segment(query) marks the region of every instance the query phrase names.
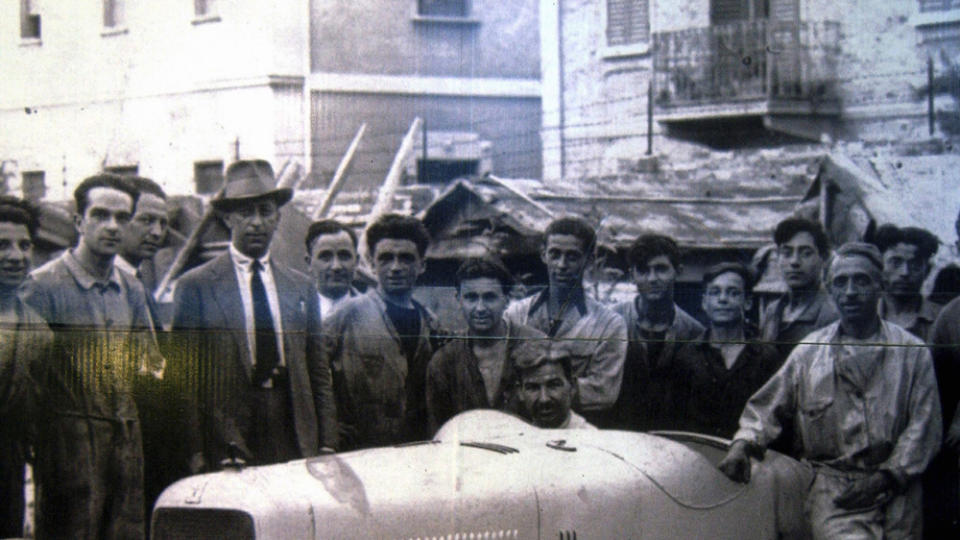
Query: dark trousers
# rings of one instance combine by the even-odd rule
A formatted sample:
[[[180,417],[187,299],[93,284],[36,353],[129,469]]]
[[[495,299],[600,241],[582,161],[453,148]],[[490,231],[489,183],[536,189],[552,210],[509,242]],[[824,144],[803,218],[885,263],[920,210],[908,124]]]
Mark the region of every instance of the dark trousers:
[[[299,448],[295,431],[289,384],[284,377],[276,377],[272,388],[255,388],[252,392],[253,405],[248,446],[257,464],[279,463],[299,459],[303,457]]]
[[[958,524],[958,510],[960,506],[960,497],[958,493],[960,486],[960,475],[958,475],[958,455],[954,452],[944,448],[937,456],[928,467],[922,478],[924,503],[924,537],[929,539],[950,538],[956,538],[960,531],[960,524]]]
[[[15,437],[0,433],[0,502],[0,538],[19,537],[23,536],[24,511],[25,507],[24,494],[25,444]]]

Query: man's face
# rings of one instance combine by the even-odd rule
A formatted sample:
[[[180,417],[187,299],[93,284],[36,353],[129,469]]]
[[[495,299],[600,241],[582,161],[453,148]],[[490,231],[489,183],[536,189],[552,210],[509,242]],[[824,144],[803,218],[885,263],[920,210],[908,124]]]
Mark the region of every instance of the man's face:
[[[813,235],[805,231],[801,231],[785,242],[778,246],[778,255],[779,263],[784,280],[791,290],[817,289],[824,262],[817,249]]]
[[[228,212],[225,217],[225,222],[231,233],[231,241],[234,247],[241,253],[252,258],[259,258],[266,254],[279,221],[279,209],[275,201],[271,199],[261,199],[263,200],[249,202]]]
[[[97,187],[90,190],[87,194],[87,207],[84,214],[75,217],[76,225],[81,241],[92,253],[102,256],[111,256],[117,254],[121,246],[122,232],[130,222],[133,206],[133,198],[127,193],[110,187]]]
[[[558,428],[568,416],[573,400],[573,385],[567,379],[559,362],[545,362],[533,370],[523,374],[521,381],[520,398],[529,418],[534,425],[543,428]]]
[[[151,259],[162,246],[166,236],[168,227],[168,218],[166,204],[162,198],[150,193],[142,193],[138,199],[134,215],[130,222],[123,231],[122,252],[127,259],[138,262],[145,259]]]
[[[353,281],[358,259],[356,251],[351,238],[347,232],[342,230],[332,234],[323,234],[315,238],[311,246],[311,254],[308,260],[310,270],[320,293],[329,298],[340,298],[348,292]]]
[[[27,227],[22,224],[10,222],[0,222],[0,287],[7,289],[15,289],[20,286],[25,279],[29,271],[32,257],[32,241]]]
[[[856,255],[838,257],[832,264],[830,268],[828,287],[831,295],[840,313],[841,319],[847,324],[856,326],[868,323],[877,316],[877,303],[882,291],[879,272],[866,258]]]
[[[376,243],[373,255],[373,268],[382,289],[386,294],[396,296],[408,294],[414,287],[417,279],[425,269],[425,265],[420,256],[415,243],[410,240],[385,238]]]
[[[730,326],[742,323],[743,315],[747,300],[743,278],[737,272],[726,272],[717,276],[707,284],[702,301],[702,307],[712,324],[718,326]]]
[[[634,266],[631,271],[639,293],[645,301],[652,302],[665,301],[672,298],[674,287],[678,272],[667,255],[659,255],[649,259],[644,263]]]
[[[546,242],[541,254],[541,258],[547,268],[549,284],[551,288],[569,289],[581,286],[583,272],[588,260],[588,256],[580,239],[576,236],[563,234],[552,234],[547,237]]]
[[[479,278],[463,280],[459,285],[458,297],[463,314],[468,324],[471,334],[487,335],[496,329],[509,302],[509,297],[504,293],[500,281],[494,278],[483,277]]]
[[[886,292],[894,296],[909,296],[918,294],[927,273],[927,262],[918,256],[918,249],[916,245],[899,243],[886,250],[883,254],[883,280]]]

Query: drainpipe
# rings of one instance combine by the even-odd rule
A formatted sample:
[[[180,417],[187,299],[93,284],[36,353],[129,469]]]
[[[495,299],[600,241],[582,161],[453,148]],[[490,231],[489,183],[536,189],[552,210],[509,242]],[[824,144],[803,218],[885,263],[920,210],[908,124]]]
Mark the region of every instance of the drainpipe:
[[[565,110],[564,87],[564,63],[563,40],[563,25],[562,0],[557,0],[557,35],[558,57],[559,103],[558,118],[559,122],[558,129],[559,148],[560,158],[560,182],[562,183],[566,176],[565,171],[566,152],[565,151]]]
[[[302,65],[303,84],[302,95],[302,124],[303,142],[303,169],[302,173],[304,177],[312,172],[312,103],[310,87],[310,83],[312,52],[311,20],[312,10],[312,0],[303,0],[303,35],[305,40]]]

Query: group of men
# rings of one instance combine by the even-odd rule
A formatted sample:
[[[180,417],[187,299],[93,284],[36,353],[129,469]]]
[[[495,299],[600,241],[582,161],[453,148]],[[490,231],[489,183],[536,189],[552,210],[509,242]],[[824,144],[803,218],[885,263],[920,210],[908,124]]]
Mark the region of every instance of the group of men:
[[[826,234],[817,222],[792,217],[776,226],[774,241],[787,292],[762,310],[758,328],[748,322],[755,271],[737,261],[720,262],[702,274],[704,324],[678,306],[674,284],[683,270],[678,244],[662,234],[641,235],[626,254],[637,295],[611,308],[589,296],[583,282],[596,245],[596,231],[580,217],[560,217],[546,226],[540,256],[548,275],[543,291],[515,301],[513,275],[496,256],[465,260],[456,273],[456,296],[467,330],[455,334],[412,294],[425,268],[430,235],[416,218],[388,214],[368,225],[363,237],[374,281],[363,294],[355,288],[359,241],[354,231],[331,219],[313,223],[304,235],[309,278],[271,256],[271,242],[292,191],[278,187],[270,163],[253,159],[230,165],[221,194],[210,202],[231,235],[227,251],[178,278],[171,322],[161,321],[152,295],[156,282],[151,259],[164,242],[168,221],[164,192],[151,180],[102,174],[83,180],[75,192],[78,244],[30,273],[30,255],[37,222],[31,206],[15,198],[0,198],[0,441],[1,537],[21,534],[24,464],[32,454],[37,489],[36,534],[43,537],[127,538],[144,536],[153,502],[166,485],[183,476],[238,462],[269,464],[325,453],[429,439],[444,422],[463,411],[479,408],[503,409],[544,428],[682,429],[734,439],[720,467],[733,480],[749,482],[751,462],[771,446],[805,460],[816,474],[806,502],[814,537],[917,537],[925,508],[929,524],[944,531],[956,514],[958,425],[954,424],[956,368],[960,363],[960,299],[941,311],[919,291],[939,241],[924,230],[882,226],[867,243],[845,243],[831,256]],[[921,484],[939,499],[922,501]]]

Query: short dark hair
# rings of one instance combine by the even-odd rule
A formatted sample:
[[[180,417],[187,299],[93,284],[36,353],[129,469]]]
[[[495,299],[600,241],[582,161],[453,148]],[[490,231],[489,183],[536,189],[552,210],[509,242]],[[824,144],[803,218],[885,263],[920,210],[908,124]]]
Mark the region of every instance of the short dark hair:
[[[843,257],[858,256],[864,258],[879,272],[882,270],[883,266],[881,253],[875,245],[869,243],[856,241],[852,241],[842,244],[835,252],[835,257]],[[831,269],[833,265],[831,260]]]
[[[644,234],[635,239],[627,253],[627,259],[631,269],[647,263],[652,259],[656,257],[666,255],[675,269],[679,267],[681,255],[680,250],[676,242],[671,238],[665,235],[657,234]]]
[[[78,214],[84,215],[88,205],[88,195],[90,191],[96,188],[105,188],[114,189],[128,194],[132,199],[131,211],[135,209],[138,198],[138,193],[124,177],[109,173],[101,173],[84,179],[77,187],[74,192],[74,198]]]
[[[485,278],[495,279],[500,282],[503,291],[505,295],[509,295],[511,289],[515,282],[515,280],[500,259],[492,255],[481,258],[470,258],[466,260],[461,264],[456,273],[456,283],[458,292],[463,281],[472,279]]]
[[[0,195],[0,222],[20,224],[26,226],[31,237],[35,236],[38,225],[38,215],[35,207],[27,201],[13,196],[5,195]]]
[[[774,233],[774,242],[779,246],[786,243],[799,233],[806,232],[810,234],[813,238],[815,246],[821,258],[825,259],[829,254],[830,247],[828,238],[821,224],[815,221],[803,218],[791,217],[780,222],[776,227]]]
[[[522,382],[523,375],[547,363],[559,363],[567,380],[576,388],[572,367],[572,352],[566,342],[554,339],[534,339],[525,340],[516,346],[510,353],[510,359],[514,366],[518,380]]]
[[[350,238],[354,248],[356,251],[358,239],[355,232],[338,221],[334,219],[326,219],[314,222],[309,226],[305,240],[306,252],[312,255],[312,245],[317,237],[330,234],[336,234],[342,231],[347,233]]]
[[[704,274],[702,283],[705,287],[720,275],[730,272],[738,274],[742,278],[746,294],[751,291],[756,279],[753,271],[745,265],[738,262],[721,262],[708,268]]]
[[[596,239],[596,233],[594,229],[588,222],[581,218],[572,216],[567,216],[556,219],[549,223],[544,233],[543,239],[545,245],[550,235],[572,235],[580,240],[585,253],[588,255],[592,254]]]
[[[136,192],[140,195],[147,193],[155,196],[166,201],[167,197],[161,186],[156,182],[149,178],[138,176],[130,176],[125,178]]]
[[[872,243],[880,250],[881,254],[900,243],[917,246],[917,254],[920,259],[927,261],[939,250],[939,240],[935,235],[924,229],[915,227],[908,227],[900,228],[890,224],[883,224],[873,235]]]
[[[383,239],[393,239],[410,240],[416,244],[419,255],[423,258],[430,243],[430,235],[426,228],[420,220],[413,217],[396,214],[385,214],[367,228],[366,235],[367,245],[370,255],[374,254],[377,243]]]

